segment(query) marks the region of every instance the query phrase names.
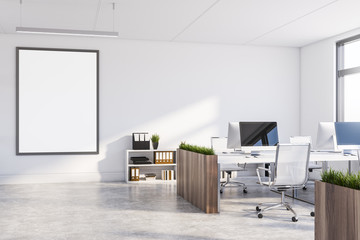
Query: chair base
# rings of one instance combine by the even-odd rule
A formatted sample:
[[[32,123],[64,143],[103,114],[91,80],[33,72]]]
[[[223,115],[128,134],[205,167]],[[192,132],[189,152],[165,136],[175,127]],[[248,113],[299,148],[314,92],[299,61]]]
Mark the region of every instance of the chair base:
[[[285,202],[285,191],[281,191],[281,202],[279,203],[261,203],[256,206],[256,210],[257,212],[258,218],[262,218],[264,212],[269,210],[281,207],[283,207],[287,210],[291,211],[294,215],[292,218],[293,223],[298,221],[298,218],[296,213],[293,209],[288,202]],[[264,205],[269,205],[268,207],[261,209],[261,205],[262,207]]]
[[[221,183],[220,184],[220,193],[223,193],[223,189],[227,186],[232,185],[243,187],[243,192],[246,193],[247,193],[247,189],[246,184],[236,180],[231,180],[230,182],[230,176],[231,172],[227,172],[226,170],[227,176],[227,178],[225,182]]]

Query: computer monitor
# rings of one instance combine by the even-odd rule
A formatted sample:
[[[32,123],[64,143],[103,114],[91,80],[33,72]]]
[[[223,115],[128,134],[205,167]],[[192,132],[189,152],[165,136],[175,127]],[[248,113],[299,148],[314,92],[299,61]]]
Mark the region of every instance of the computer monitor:
[[[229,122],[228,127],[228,133],[227,148],[232,149],[239,149],[241,148],[240,135],[240,126],[239,122]]]
[[[335,127],[334,122],[319,122],[318,126],[317,137],[316,146],[316,150],[323,151],[336,151],[337,149],[337,143],[336,138]]]
[[[360,122],[335,122],[335,130],[338,148],[343,150],[347,150],[360,149]]]
[[[276,122],[230,122],[228,130],[228,148],[232,148],[237,149],[241,148],[243,150],[270,150],[275,149],[279,141],[278,137],[277,124]]]

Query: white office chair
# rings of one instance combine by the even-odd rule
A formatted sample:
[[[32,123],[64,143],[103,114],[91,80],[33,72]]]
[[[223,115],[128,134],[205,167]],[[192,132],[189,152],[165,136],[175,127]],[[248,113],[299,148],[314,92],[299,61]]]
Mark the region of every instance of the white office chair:
[[[290,138],[290,143],[293,144],[305,144],[309,143],[311,146],[312,142],[311,136],[293,136],[291,137]],[[320,165],[313,163],[309,162],[308,170],[309,172],[313,172],[313,170],[318,169],[318,170],[322,169],[322,165]],[[306,190],[307,188],[307,184],[305,184],[303,188],[303,190]]]
[[[280,144],[277,146],[274,172],[275,174],[273,182],[269,177],[269,182],[262,182],[259,172],[259,170],[269,171],[270,175],[272,170],[265,168],[261,167],[257,168],[257,173],[259,180],[260,184],[268,186],[272,190],[276,190],[281,192],[281,203],[273,203],[259,204],[256,208],[259,218],[262,218],[264,212],[282,206],[291,211],[295,215],[291,218],[293,222],[299,221],[297,215],[288,202],[285,202],[285,191],[289,189],[293,189],[302,188],[307,181],[308,177],[308,169],[310,150],[310,144]],[[261,205],[271,205],[267,207],[262,209],[261,210]]]
[[[237,164],[221,164],[220,162],[220,171],[226,173],[226,181],[220,183],[220,193],[223,193],[223,191],[225,187],[229,187],[231,185],[238,187],[243,187],[243,192],[247,194],[247,188],[245,184],[240,181],[235,179],[231,179],[231,175],[233,171],[246,171],[245,167],[246,165],[241,166]],[[228,152],[229,150],[227,147],[227,138],[225,137],[212,137],[211,140],[211,146],[215,152],[215,154],[221,154],[224,152]]]

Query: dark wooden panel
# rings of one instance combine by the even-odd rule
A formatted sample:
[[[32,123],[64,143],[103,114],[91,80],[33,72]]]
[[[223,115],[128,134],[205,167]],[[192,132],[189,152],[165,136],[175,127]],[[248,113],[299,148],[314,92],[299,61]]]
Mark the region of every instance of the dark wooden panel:
[[[356,240],[360,240],[360,236],[359,234],[360,228],[359,224],[360,220],[360,216],[359,212],[360,208],[360,191],[317,181],[315,185],[315,240],[335,240],[339,239]]]
[[[177,166],[177,170],[176,168],[177,176],[176,180],[177,182],[177,194],[183,196],[184,193],[183,190],[184,183],[183,182],[184,177],[183,174],[183,164],[179,165],[178,163]],[[176,151],[177,157],[175,158],[179,159],[181,154],[185,154],[182,152],[177,151],[177,153]],[[179,176],[181,176],[180,179],[182,180],[179,180]]]
[[[320,182],[315,182],[315,239],[318,240],[322,239],[326,239],[327,235],[327,233],[325,230],[325,223],[322,221],[325,221],[326,217],[325,204],[325,185]]]
[[[355,205],[354,209],[355,217],[354,223],[354,227],[356,231],[355,232],[355,239],[356,239],[360,240],[360,191],[356,191],[354,195],[354,201]]]
[[[177,152],[177,193],[185,199],[206,213],[219,213],[218,204],[218,196],[219,192],[218,185],[218,171],[217,156],[215,155],[210,156],[178,149]]]
[[[205,176],[206,188],[206,192],[203,194],[206,194],[206,212],[213,213],[214,213],[218,212],[218,196],[219,192],[218,185],[218,171],[217,156],[208,156],[205,163],[207,171],[207,172]]]

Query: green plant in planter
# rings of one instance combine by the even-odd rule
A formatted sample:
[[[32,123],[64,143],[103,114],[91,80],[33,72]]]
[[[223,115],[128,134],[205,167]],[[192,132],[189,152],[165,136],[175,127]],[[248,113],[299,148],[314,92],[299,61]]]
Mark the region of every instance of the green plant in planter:
[[[181,145],[180,143],[179,148],[185,150],[202,154],[207,155],[215,155],[214,149],[205,147],[194,145],[186,144],[185,142],[181,142]]]
[[[151,141],[154,142],[159,142],[159,140],[160,138],[158,134],[153,134],[151,137]]]
[[[322,181],[328,183],[337,185],[354,189],[360,190],[360,172],[356,173],[358,174],[348,173],[344,174],[343,172],[330,169],[325,171],[321,174]]]

